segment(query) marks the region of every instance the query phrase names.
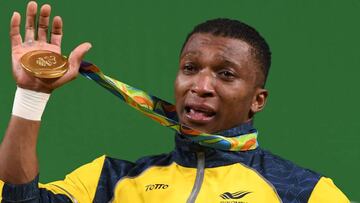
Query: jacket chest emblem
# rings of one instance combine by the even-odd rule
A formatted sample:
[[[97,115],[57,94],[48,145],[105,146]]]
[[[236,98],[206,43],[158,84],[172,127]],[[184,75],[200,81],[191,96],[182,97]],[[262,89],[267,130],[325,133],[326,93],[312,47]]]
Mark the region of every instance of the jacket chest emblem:
[[[241,199],[247,195],[251,194],[253,192],[245,191],[238,191],[236,192],[232,192],[234,193],[229,192],[225,192],[219,195],[223,200],[220,201],[220,203],[247,203],[241,200]]]

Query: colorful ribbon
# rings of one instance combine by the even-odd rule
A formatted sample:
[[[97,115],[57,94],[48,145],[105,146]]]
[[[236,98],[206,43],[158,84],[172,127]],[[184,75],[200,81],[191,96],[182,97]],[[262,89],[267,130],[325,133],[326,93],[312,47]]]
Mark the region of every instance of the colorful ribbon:
[[[176,112],[175,106],[157,97],[151,95],[141,90],[137,89],[122,82],[118,81],[103,74],[97,66],[87,62],[82,62],[80,70],[80,73],[89,79],[94,81],[134,108],[141,112],[145,115],[161,124],[174,130],[177,132],[186,136],[195,142],[201,145],[213,148],[229,151],[243,151],[255,149],[258,145],[257,140],[257,131],[233,137],[228,137],[200,132],[200,131],[192,129],[179,123]]]

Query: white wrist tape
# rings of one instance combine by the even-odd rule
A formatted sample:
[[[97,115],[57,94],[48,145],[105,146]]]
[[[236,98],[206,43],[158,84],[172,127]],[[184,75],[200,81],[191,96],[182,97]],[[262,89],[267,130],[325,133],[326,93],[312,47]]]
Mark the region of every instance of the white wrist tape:
[[[50,94],[29,90],[18,87],[16,91],[13,105],[12,114],[19,117],[24,118],[29,120],[40,121],[48,100],[50,96]]]

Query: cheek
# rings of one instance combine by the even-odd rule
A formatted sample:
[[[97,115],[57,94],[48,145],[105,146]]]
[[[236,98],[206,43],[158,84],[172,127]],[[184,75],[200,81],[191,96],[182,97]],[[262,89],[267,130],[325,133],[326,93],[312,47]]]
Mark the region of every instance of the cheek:
[[[252,99],[252,93],[245,89],[246,88],[241,88],[233,89],[230,87],[227,88],[220,91],[221,93],[222,91],[221,96],[220,95],[223,104],[223,108],[232,115],[234,112],[237,116],[240,113],[247,113],[247,112],[251,105]]]
[[[189,84],[185,78],[180,75],[179,74],[176,78],[174,85],[174,88],[176,100],[181,98],[182,97],[183,97],[186,92],[188,88]]]
[[[181,104],[182,104],[184,99],[189,85],[183,77],[179,75],[178,74],[174,83],[174,87],[175,103],[177,108],[180,108]]]
[[[177,101],[179,96],[181,93],[180,94],[182,87],[181,89],[181,85],[179,81],[179,78],[177,77],[174,83],[174,93],[176,101]]]
[[[180,114],[182,109],[183,109],[184,102],[186,97],[186,93],[188,92],[190,85],[189,80],[185,80],[187,79],[183,76],[179,75],[178,74],[174,83],[174,87],[175,103],[176,111],[179,117],[179,118],[181,122],[181,116],[178,114]]]

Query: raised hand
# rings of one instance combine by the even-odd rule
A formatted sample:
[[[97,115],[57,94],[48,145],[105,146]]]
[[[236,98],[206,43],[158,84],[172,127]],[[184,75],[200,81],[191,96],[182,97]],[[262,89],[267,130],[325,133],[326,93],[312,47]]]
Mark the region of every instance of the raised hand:
[[[85,54],[91,47],[91,43],[84,43],[75,48],[71,53],[69,59],[69,69],[65,75],[59,78],[53,79],[41,79],[30,75],[21,67],[20,60],[23,55],[30,51],[37,50],[49,50],[61,54],[61,43],[63,34],[62,30],[63,24],[61,17],[57,16],[52,20],[51,34],[50,39],[47,38],[49,28],[51,9],[50,5],[46,4],[41,7],[38,19],[38,26],[35,25],[35,21],[37,17],[37,2],[32,1],[27,4],[25,32],[24,41],[20,33],[20,27],[21,17],[18,12],[15,11],[11,19],[10,28],[10,35],[12,51],[12,65],[13,75],[18,86],[23,88],[41,92],[49,93],[53,90],[74,79],[78,74],[79,67],[82,59]]]

